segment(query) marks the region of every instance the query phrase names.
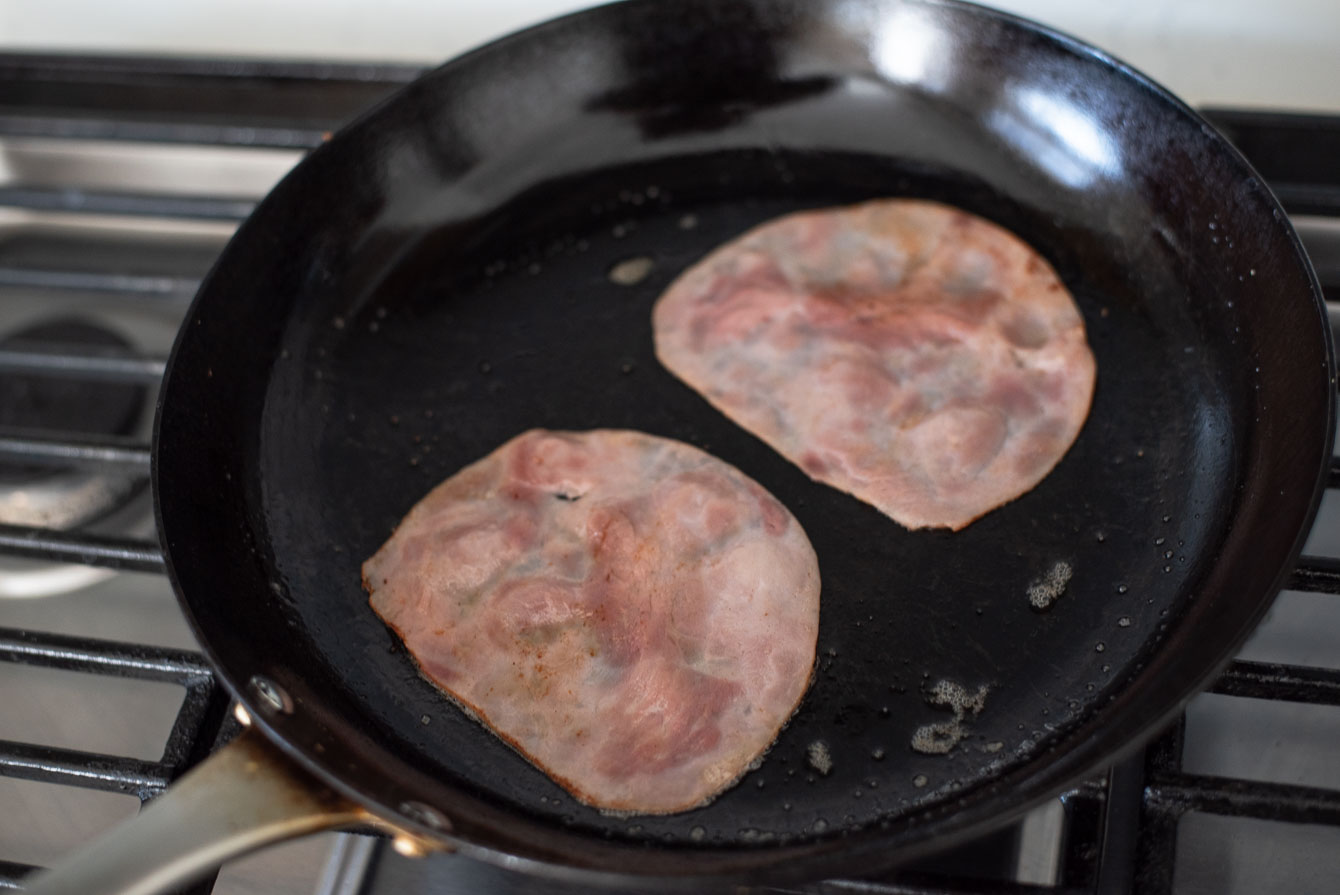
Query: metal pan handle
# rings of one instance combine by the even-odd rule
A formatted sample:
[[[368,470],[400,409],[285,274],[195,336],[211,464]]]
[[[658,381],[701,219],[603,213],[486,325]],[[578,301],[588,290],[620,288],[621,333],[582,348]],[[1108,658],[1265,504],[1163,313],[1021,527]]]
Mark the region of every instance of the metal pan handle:
[[[266,845],[307,834],[374,822],[374,818],[363,808],[337,794],[298,767],[254,730],[248,730],[180,779],[133,818],[76,852],[70,859],[25,881],[24,895],[152,895],[189,882],[226,861]]]

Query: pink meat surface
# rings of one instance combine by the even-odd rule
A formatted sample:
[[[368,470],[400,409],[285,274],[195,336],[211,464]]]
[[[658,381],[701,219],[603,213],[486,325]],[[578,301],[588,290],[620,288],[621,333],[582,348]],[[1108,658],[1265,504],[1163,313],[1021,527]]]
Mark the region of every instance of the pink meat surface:
[[[850,207],[793,214],[767,222],[722,246],[682,274],[659,299],[652,314],[657,354],[665,366],[725,414],[819,480],[868,502],[907,528],[960,528],[1030,490],[1052,470],[1075,440],[1087,416],[1095,382],[1095,364],[1076,303],[1044,259],[1015,236],[986,220],[935,202],[881,199]]]
[[[362,566],[372,608],[401,637],[427,677],[578,798],[603,810],[665,814],[699,806],[732,784],[771,744],[809,686],[815,660],[820,584],[816,555],[799,523],[775,498],[735,468],[687,444],[631,431],[552,432],[533,429],[442,482],[414,506],[385,545]]]

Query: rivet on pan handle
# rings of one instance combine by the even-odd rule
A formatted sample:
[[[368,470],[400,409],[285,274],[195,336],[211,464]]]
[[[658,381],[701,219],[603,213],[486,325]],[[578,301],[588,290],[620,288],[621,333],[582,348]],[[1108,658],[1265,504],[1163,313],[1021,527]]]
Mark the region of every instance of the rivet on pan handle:
[[[254,730],[248,730],[175,783],[137,816],[110,831],[56,867],[25,880],[25,895],[151,895],[181,886],[234,857],[280,841],[322,831],[372,824],[396,833],[398,838],[414,841],[419,851],[430,850],[436,845],[394,829],[302,771]]]

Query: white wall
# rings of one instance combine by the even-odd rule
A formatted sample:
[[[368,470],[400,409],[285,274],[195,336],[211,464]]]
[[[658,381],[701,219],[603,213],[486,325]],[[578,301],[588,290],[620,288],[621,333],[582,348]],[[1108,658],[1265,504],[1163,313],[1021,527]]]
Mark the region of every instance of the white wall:
[[[435,62],[512,29],[591,3],[580,0],[0,0],[0,47],[22,49],[70,49],[126,52],[266,55]],[[1228,103],[1340,111],[1340,0],[996,0],[996,5],[1039,20],[1089,40],[1148,73],[1193,103]]]

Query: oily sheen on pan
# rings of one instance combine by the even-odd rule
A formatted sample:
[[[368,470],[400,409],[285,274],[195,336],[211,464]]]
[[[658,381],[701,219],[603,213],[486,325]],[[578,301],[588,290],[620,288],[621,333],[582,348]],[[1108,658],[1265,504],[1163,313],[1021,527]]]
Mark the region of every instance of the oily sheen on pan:
[[[848,207],[796,213],[762,224],[717,249],[682,274],[660,298],[652,311],[656,353],[665,366],[720,410],[818,480],[862,499],[908,528],[960,528],[1032,489],[1056,466],[1077,437],[1090,409],[1096,366],[1076,303],[1047,262],[1021,240],[993,223],[951,207],[928,201],[888,199]]]
[[[632,431],[549,432],[535,429],[513,439],[439,485],[411,509],[389,540],[362,568],[372,608],[403,640],[424,674],[576,797],[603,810],[667,814],[701,805],[732,784],[772,743],[808,688],[815,660],[820,584],[817,557],[799,523],[776,499],[733,467],[687,444]]]

